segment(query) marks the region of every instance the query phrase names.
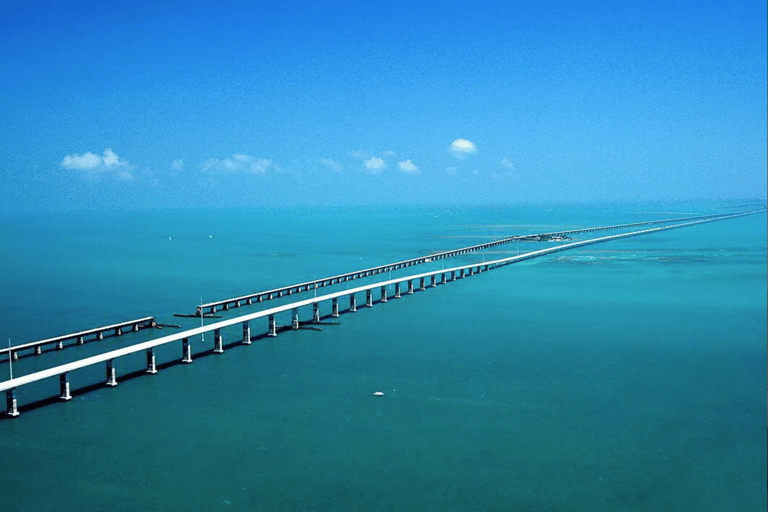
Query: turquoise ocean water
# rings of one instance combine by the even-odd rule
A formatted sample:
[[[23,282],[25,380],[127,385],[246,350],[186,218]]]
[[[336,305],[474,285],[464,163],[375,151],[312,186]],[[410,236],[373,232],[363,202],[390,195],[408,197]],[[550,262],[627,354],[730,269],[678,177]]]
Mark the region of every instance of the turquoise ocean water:
[[[27,408],[59,391],[55,378],[18,389],[21,417],[0,420],[0,511],[166,510],[371,511],[766,511],[766,215],[761,214],[603,244],[510,266],[341,316],[339,325],[324,325],[322,331],[287,332],[212,356],[212,339],[193,339],[194,364],[165,366],[157,375],[123,379],[116,388],[97,387],[67,402]],[[191,313],[201,298],[206,302],[513,235],[740,209],[734,204],[543,205],[489,208],[452,206],[171,211],[3,215],[0,224],[0,340],[17,344],[148,315],[190,328],[200,320],[173,318],[173,312]],[[166,327],[20,359],[13,367],[16,376],[174,331]],[[430,264],[466,264],[548,246],[531,242]],[[103,382],[102,365],[70,374],[74,390]],[[117,359],[118,378],[143,369],[144,354]],[[182,348],[176,344],[156,350],[159,363],[179,360]],[[233,344],[241,334],[237,327],[223,334]],[[226,312],[229,317],[257,310],[253,307]],[[266,331],[266,324],[253,323],[254,336]],[[0,379],[7,379],[8,363],[2,361]]]

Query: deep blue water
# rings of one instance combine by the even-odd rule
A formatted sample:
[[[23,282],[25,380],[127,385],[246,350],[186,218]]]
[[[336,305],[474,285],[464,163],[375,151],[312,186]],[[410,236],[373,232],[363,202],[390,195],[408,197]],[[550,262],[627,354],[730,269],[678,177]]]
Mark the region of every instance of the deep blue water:
[[[514,265],[349,314],[320,331],[289,332],[180,365],[76,396],[72,401],[23,411],[21,417],[0,422],[0,510],[329,510],[718,511],[766,510],[766,216],[761,214],[598,245]],[[5,217],[0,224],[0,339],[16,344],[147,315],[192,328],[198,320],[173,318],[173,312],[191,313],[199,300],[209,301],[518,234],[655,219],[733,209],[734,204],[616,205],[263,210],[231,210],[83,213]],[[165,328],[22,358],[13,368],[17,375],[168,333]],[[57,393],[57,382],[53,379],[18,389],[22,406]],[[74,389],[103,381],[102,366],[71,372]],[[455,259],[456,265],[513,254],[519,249],[512,245]],[[118,375],[143,368],[143,354],[117,360]],[[181,348],[174,345],[156,351],[160,362],[180,359]],[[197,355],[212,347],[210,337],[192,342]],[[245,308],[226,313],[231,316],[256,310]],[[232,342],[240,332],[223,332]],[[520,251],[545,247],[534,242]]]

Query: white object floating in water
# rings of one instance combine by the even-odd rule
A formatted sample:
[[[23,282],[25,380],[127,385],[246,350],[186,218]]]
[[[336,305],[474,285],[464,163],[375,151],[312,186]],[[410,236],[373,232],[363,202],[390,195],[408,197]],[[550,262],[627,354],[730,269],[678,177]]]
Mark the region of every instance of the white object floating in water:
[[[384,392],[379,391],[375,391],[373,394],[373,396],[378,396],[376,397],[383,396],[384,396]]]

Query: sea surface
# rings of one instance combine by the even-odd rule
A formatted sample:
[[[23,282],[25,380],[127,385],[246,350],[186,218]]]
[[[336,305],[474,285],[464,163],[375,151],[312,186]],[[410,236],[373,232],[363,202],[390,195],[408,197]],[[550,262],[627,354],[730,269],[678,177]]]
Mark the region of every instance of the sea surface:
[[[348,314],[315,330],[290,331],[240,346],[240,326],[224,330],[226,352],[212,355],[212,336],[193,338],[194,364],[170,364],[182,358],[179,342],[156,349],[160,372],[143,376],[144,353],[117,359],[118,387],[106,388],[102,364],[70,373],[74,400],[42,405],[59,391],[57,378],[19,388],[20,417],[0,420],[0,511],[439,511],[766,511],[766,260],[766,213],[596,245],[508,266]],[[742,203],[632,204],[603,205],[438,206],[408,207],[180,210],[131,212],[93,211],[0,216],[0,340],[13,345],[150,315],[167,324],[196,327],[201,319],[177,318],[173,313],[192,313],[198,304],[514,235],[750,209]],[[12,366],[16,376],[178,331],[166,326],[22,358]],[[532,242],[499,247],[401,271],[402,276],[430,269],[488,260],[551,246],[551,242]],[[225,311],[225,318],[253,312],[272,303]],[[264,334],[267,322],[253,321],[253,335]],[[0,380],[8,379],[9,363],[1,358]],[[278,324],[287,325],[291,318],[278,315]]]

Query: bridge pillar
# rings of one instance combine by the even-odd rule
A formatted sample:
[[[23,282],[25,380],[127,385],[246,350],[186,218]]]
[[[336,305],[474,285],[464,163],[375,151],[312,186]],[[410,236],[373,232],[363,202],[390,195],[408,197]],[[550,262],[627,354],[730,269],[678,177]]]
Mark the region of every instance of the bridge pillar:
[[[451,271],[450,278],[449,280],[451,281],[455,281],[456,279],[455,271]]]
[[[277,336],[276,327],[275,317],[273,313],[268,316],[268,331],[267,336],[269,337],[273,337]]]
[[[315,322],[320,322],[320,304],[316,302],[317,303],[313,303],[313,308],[312,321]]]
[[[228,311],[229,307],[229,304],[228,303],[224,303],[222,306],[224,311]]]
[[[134,332],[138,332],[140,328],[140,327],[138,323],[136,323],[132,325],[132,331]]]
[[[18,361],[18,351],[12,351],[11,357],[13,361]]]
[[[76,341],[77,345],[83,345],[84,343],[84,337],[82,336],[78,336]]]
[[[214,351],[212,352],[219,354],[224,352],[223,345],[223,337],[221,334],[220,329],[214,329]]]
[[[380,290],[381,294],[381,302],[387,302],[388,300],[386,288],[386,286],[381,286]]]
[[[367,289],[369,290],[366,290],[366,306],[368,307],[372,307],[373,305],[373,293],[371,289]]]
[[[113,359],[106,360],[106,385],[113,387],[117,385],[116,376],[116,371],[114,365]]]
[[[408,280],[407,283],[407,294],[412,294],[414,293],[413,280]]]
[[[422,277],[420,279],[420,290],[423,291],[426,289],[425,284],[425,279],[426,278]]]
[[[10,389],[6,391],[6,403],[7,407],[6,411],[6,415],[13,417],[15,417],[19,415],[17,404],[16,391],[15,387]]]
[[[262,296],[260,295],[256,297],[256,301],[257,303],[261,303],[263,300]]]
[[[64,348],[63,341],[59,341],[57,345],[57,350],[62,350]]]
[[[332,301],[332,312],[331,316],[335,318],[337,318],[340,316],[339,311],[338,298],[333,298]]]
[[[401,298],[400,285],[400,283],[398,282],[396,283],[395,284],[395,291],[394,298]]]
[[[293,308],[292,311],[292,329],[294,330],[298,330],[299,328],[299,312],[298,308]]]
[[[350,312],[355,312],[357,311],[355,294],[354,293],[349,295],[349,302],[350,306],[349,308]]]
[[[100,341],[103,340],[104,337],[103,332],[102,333],[101,331],[96,334],[96,339]]]
[[[146,352],[147,369],[145,373],[153,374],[157,374],[156,364],[156,360],[154,352],[154,348],[149,348]]]
[[[122,334],[122,328],[119,327],[115,329],[115,336],[121,336]]]
[[[60,388],[60,394],[59,398],[64,401],[71,400],[70,388],[70,384],[68,378],[67,372],[63,372],[65,373],[60,374],[59,378]]]
[[[192,359],[191,348],[188,338],[182,338],[182,352],[183,356],[182,361],[184,363],[192,363]]]
[[[251,332],[250,325],[248,321],[244,321],[242,325],[243,337],[242,343],[248,345],[252,343],[251,338]]]
[[[432,275],[430,278],[430,287],[435,287],[437,286],[436,281],[436,275]]]
[[[248,297],[246,300],[246,305],[252,305],[253,303],[253,299],[252,297]]]
[[[42,353],[41,346],[39,345],[35,347],[35,352],[34,350],[35,355],[40,355]]]

